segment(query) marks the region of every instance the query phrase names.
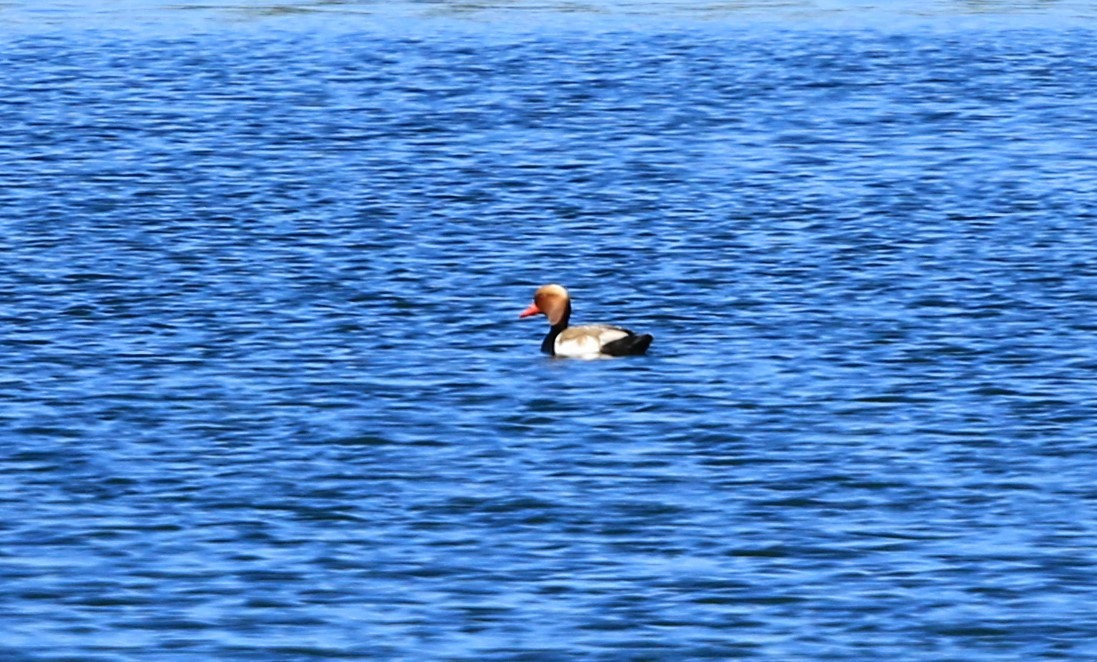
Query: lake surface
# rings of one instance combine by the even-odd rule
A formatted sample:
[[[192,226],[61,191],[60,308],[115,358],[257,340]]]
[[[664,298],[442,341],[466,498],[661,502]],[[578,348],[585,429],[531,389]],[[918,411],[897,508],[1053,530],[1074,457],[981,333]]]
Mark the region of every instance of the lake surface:
[[[1097,660],[1097,9],[1089,2],[947,2],[874,4],[855,2],[579,3],[6,3],[0,13],[0,599],[0,655],[6,660],[964,660]],[[570,287],[578,321],[613,321],[656,336],[648,356],[606,361],[553,360],[538,353],[545,322],[516,319],[537,286],[550,281]]]

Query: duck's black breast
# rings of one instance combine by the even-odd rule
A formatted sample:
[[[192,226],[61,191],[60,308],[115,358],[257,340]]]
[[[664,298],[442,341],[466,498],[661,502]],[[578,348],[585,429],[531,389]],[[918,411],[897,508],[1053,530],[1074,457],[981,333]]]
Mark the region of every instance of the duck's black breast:
[[[555,342],[560,333],[566,328],[566,324],[562,324],[551,327],[550,330],[543,340],[541,347],[541,352],[551,355],[555,355]]]

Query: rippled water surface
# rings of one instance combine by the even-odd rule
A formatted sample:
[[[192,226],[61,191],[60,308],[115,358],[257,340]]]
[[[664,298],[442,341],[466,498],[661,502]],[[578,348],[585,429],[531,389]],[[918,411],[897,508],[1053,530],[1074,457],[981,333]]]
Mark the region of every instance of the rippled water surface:
[[[840,2],[508,4],[192,3],[123,2],[94,9],[66,3],[8,3],[0,9],[0,362],[0,652],[5,660],[271,659],[636,660],[1017,660],[1097,658],[1097,320],[1097,11],[1084,2],[859,3]],[[537,285],[556,281],[570,286],[578,320],[617,322],[656,336],[648,356],[608,361],[556,361],[538,354],[544,322],[516,319]]]

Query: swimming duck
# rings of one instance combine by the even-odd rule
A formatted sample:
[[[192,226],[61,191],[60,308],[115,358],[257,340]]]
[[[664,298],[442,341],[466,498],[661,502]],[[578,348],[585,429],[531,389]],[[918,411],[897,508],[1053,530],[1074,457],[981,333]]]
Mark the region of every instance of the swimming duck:
[[[591,358],[602,356],[619,356],[644,354],[653,340],[653,336],[649,334],[637,334],[625,328],[600,324],[569,327],[568,323],[572,310],[570,296],[565,288],[557,284],[541,286],[535,293],[533,303],[520,314],[520,318],[544,313],[551,327],[541,346],[542,351],[553,356]]]

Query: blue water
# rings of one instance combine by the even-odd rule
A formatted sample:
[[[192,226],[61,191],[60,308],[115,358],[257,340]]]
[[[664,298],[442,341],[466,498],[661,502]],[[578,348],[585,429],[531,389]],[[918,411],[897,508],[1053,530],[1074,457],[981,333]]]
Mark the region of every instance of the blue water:
[[[1097,660],[1097,8],[1082,2],[850,2],[510,4],[390,3],[6,3],[0,10],[0,650],[3,660],[694,660]],[[536,287],[549,281],[571,288],[578,322],[614,322],[656,336],[648,356],[606,361],[556,361],[538,354],[544,320],[517,320]]]

